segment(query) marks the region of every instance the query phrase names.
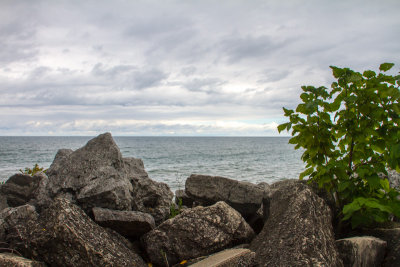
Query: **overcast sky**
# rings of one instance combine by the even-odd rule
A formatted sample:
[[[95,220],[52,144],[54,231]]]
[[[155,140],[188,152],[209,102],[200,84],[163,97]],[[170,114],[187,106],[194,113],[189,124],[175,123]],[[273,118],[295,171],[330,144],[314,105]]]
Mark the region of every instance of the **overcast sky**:
[[[381,62],[393,62],[398,72],[400,64],[400,0],[360,1],[346,0],[314,0],[215,1],[197,0],[168,1],[104,0],[66,1],[0,0],[0,135],[94,135],[107,131],[115,135],[219,135],[270,136],[277,135],[276,125],[286,120],[281,107],[294,108],[298,103],[302,85],[329,86],[333,80],[329,66],[349,67],[358,71],[369,69],[377,70]]]

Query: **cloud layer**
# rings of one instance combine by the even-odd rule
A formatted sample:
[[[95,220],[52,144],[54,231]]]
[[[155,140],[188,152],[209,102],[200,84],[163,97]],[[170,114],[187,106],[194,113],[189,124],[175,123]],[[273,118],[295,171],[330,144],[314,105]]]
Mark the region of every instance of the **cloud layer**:
[[[0,1],[0,135],[92,135],[108,130],[116,135],[277,135],[276,125],[284,121],[281,106],[294,108],[299,100],[300,86],[306,84],[329,86],[332,80],[329,65],[346,66],[357,70],[376,69],[380,63],[388,61],[400,66],[399,19],[400,2],[394,0],[374,1],[218,1],[149,1]]]

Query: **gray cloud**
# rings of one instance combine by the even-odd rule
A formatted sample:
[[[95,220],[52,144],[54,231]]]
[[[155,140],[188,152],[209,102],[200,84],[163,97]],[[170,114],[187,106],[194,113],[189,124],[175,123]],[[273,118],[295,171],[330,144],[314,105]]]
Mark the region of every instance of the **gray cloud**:
[[[393,56],[400,54],[398,31],[400,2],[392,0],[377,1],[319,1],[222,1],[217,5],[211,1],[112,1],[40,1],[0,1],[0,135],[57,132],[61,134],[83,134],[103,130],[117,131],[121,133],[160,134],[207,134],[240,133],[248,135],[265,133],[271,135],[277,132],[262,126],[283,121],[282,106],[293,108],[299,103],[300,85],[329,85],[332,81],[329,65],[345,66],[358,70],[375,69],[384,61],[394,62],[398,68],[400,61]]]

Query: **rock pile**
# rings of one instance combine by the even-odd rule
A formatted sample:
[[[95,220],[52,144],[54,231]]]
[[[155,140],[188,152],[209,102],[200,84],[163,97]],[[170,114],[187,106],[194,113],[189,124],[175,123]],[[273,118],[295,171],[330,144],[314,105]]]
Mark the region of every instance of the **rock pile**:
[[[173,195],[167,185],[150,179],[140,158],[123,158],[110,133],[105,133],[91,140],[83,147],[75,151],[60,148],[47,172],[34,175],[16,174],[0,187],[0,266],[145,266],[150,262],[155,266],[355,266],[378,266],[383,262],[384,266],[399,266],[400,260],[399,228],[370,230],[367,234],[374,237],[362,237],[335,241],[331,221],[331,212],[327,204],[305,183],[295,180],[287,180],[270,185],[263,183],[256,185],[223,177],[192,174],[187,180],[184,189],[176,193],[176,202],[185,205],[180,213],[169,219]]]

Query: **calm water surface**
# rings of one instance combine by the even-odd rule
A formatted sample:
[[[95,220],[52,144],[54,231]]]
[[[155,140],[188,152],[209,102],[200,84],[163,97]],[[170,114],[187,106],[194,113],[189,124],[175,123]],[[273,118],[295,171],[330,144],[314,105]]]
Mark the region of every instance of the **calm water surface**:
[[[301,151],[294,150],[293,146],[288,143],[289,137],[114,137],[124,157],[132,157],[141,158],[150,177],[155,180],[166,182],[174,190],[184,187],[184,183],[187,177],[193,173],[223,176],[239,180],[256,183],[263,182],[271,183],[280,180],[290,178],[298,178],[299,173],[303,170],[304,165],[300,158]],[[74,150],[86,144],[93,137],[0,137],[0,181],[4,181],[13,174],[26,167],[31,167],[36,163],[46,168],[50,166],[58,149],[63,148],[69,148]]]

